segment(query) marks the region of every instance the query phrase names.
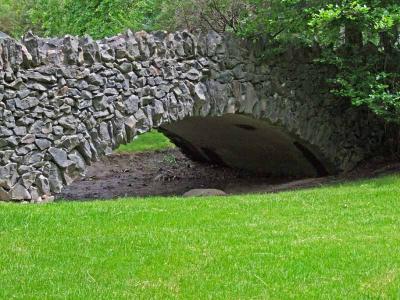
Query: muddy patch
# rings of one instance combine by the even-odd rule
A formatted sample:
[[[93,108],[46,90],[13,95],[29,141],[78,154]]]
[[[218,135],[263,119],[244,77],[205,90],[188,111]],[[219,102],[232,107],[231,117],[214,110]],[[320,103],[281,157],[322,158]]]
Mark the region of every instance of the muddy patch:
[[[80,179],[64,189],[56,198],[70,200],[105,199],[124,197],[164,196],[181,195],[190,190],[204,188],[222,190],[229,194],[264,193],[312,187],[362,178],[376,176],[381,174],[397,172],[400,170],[400,165],[395,163],[382,161],[364,164],[352,172],[338,176],[304,179],[299,180],[295,178],[274,178],[252,174],[224,167],[191,161],[177,149],[169,150],[129,154],[114,154],[106,157],[89,167],[86,177]]]
[[[177,149],[170,150],[129,154],[115,154],[105,157],[100,161],[93,164],[88,170],[86,177],[76,181],[71,185],[65,188],[56,198],[83,200],[81,199],[106,199],[130,196],[159,196],[181,195],[192,189],[205,188],[221,189],[228,192],[232,189],[240,191],[246,187],[258,186],[267,182],[273,184],[283,183],[289,179],[272,178],[260,176],[216,165],[210,165],[206,163],[194,162],[188,158]]]

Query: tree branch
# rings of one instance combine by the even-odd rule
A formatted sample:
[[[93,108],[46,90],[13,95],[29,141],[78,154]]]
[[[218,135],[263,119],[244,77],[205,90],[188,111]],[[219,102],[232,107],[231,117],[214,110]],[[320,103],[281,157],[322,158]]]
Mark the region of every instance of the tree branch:
[[[203,19],[213,31],[218,32],[218,29],[214,28],[214,27],[208,19],[204,14],[202,11],[200,14],[201,19]]]

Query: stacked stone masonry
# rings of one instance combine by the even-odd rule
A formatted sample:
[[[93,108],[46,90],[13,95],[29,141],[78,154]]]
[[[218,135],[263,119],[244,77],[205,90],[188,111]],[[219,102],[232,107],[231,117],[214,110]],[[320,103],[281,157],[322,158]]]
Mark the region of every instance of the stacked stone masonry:
[[[90,37],[39,38],[29,33],[19,42],[8,37],[0,38],[0,200],[41,202],[46,200],[84,173],[88,165],[111,152],[120,145],[131,141],[135,136],[166,123],[178,121],[190,116],[218,116],[235,113],[248,115],[281,127],[309,145],[322,161],[337,171],[349,169],[376,151],[385,136],[382,123],[364,109],[351,107],[346,101],[332,97],[325,80],[332,70],[312,63],[312,51],[293,50],[272,61],[260,63],[258,46],[228,35],[220,35],[214,32],[193,34],[187,32],[163,33],[128,32],[114,37],[94,42]]]

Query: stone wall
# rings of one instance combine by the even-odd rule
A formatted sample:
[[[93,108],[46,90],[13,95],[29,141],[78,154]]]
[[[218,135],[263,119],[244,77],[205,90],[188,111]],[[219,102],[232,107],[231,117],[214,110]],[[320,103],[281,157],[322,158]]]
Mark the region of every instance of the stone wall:
[[[88,165],[103,155],[109,154],[121,144],[129,142],[137,135],[166,124],[176,122],[192,116],[202,117],[229,114],[241,114],[265,121],[294,137],[331,172],[350,169],[377,150],[384,139],[383,124],[365,109],[352,107],[347,101],[330,96],[325,79],[332,70],[312,63],[312,51],[297,50],[291,51],[273,61],[260,63],[255,45],[229,36],[221,36],[214,32],[206,34],[191,34],[187,32],[163,33],[128,32],[118,36],[94,42],[90,37],[79,38],[70,36],[58,39],[39,38],[29,33],[19,42],[7,37],[0,39],[0,200],[23,200],[37,202],[48,200],[76,178],[84,174]]]

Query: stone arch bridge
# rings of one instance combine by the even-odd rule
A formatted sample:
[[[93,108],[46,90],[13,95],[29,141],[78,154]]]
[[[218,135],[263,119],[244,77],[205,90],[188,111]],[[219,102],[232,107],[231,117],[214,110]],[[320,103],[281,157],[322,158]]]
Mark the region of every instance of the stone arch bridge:
[[[103,155],[109,154],[121,144],[129,142],[137,135],[154,128],[160,128],[178,145],[194,158],[275,175],[319,176],[351,169],[359,162],[375,153],[384,138],[383,124],[364,108],[354,108],[345,99],[337,99],[330,95],[325,79],[333,73],[329,68],[313,63],[313,50],[292,50],[271,61],[261,62],[258,45],[214,32],[204,34],[152,32],[129,32],[96,42],[89,37],[39,38],[29,32],[20,43],[8,37],[0,37],[0,200],[25,200],[36,202],[45,200],[84,173],[88,165]]]

